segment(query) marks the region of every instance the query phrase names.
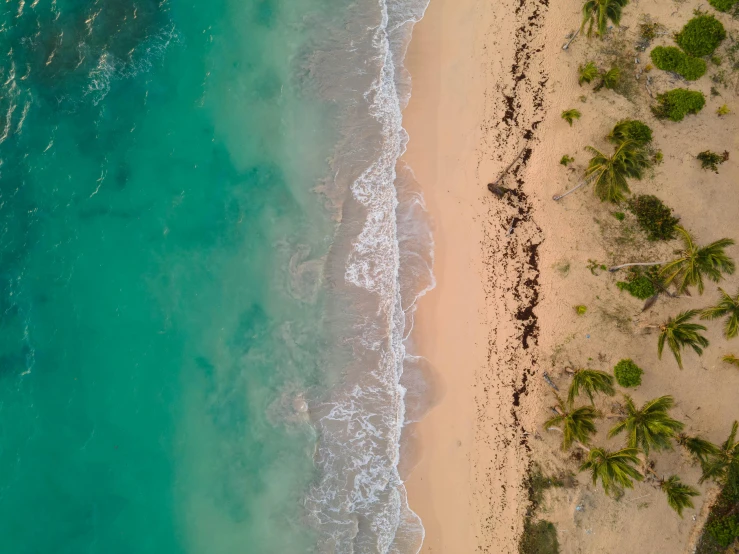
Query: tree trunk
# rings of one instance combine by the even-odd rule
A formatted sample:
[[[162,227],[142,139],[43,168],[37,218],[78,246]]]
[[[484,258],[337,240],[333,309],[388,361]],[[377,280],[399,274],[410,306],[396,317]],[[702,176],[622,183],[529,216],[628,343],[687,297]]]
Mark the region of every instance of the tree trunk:
[[[669,262],[659,261],[657,262],[642,262],[628,263],[612,267],[607,270],[610,272],[615,272],[619,270],[627,267],[644,266],[648,266],[663,265]]]
[[[555,195],[553,198],[554,201],[558,201],[565,197],[574,192],[583,186],[589,183],[589,179],[587,179],[578,184],[577,186],[561,195]]]

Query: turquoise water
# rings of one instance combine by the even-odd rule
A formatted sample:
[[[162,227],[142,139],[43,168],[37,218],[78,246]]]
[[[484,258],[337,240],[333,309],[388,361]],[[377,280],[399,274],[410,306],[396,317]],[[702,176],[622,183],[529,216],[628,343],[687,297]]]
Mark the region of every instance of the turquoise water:
[[[393,322],[404,316],[399,289],[388,292],[342,280],[373,205],[352,199],[352,184],[385,145],[380,137],[385,125],[371,109],[363,115],[378,128],[360,134],[365,146],[342,158],[342,150],[353,135],[344,124],[381,70],[370,72],[379,30],[388,24],[374,1],[365,8],[338,0],[13,0],[1,6],[1,26],[0,170],[0,551],[21,554],[263,553],[400,551],[389,545],[398,527],[397,442],[402,423],[402,348]],[[332,438],[334,417],[344,391],[361,388],[354,376],[375,372],[386,348],[401,357],[381,380],[392,414],[367,467],[381,469],[361,477],[369,446],[351,442],[360,428],[350,421],[343,438]],[[373,355],[359,355],[350,343],[364,331],[365,312],[387,326],[375,331]],[[331,62],[346,52],[347,25],[369,30],[345,70]],[[379,207],[391,222],[397,205],[390,171]],[[334,479],[351,464],[363,485]],[[386,251],[394,285],[400,256],[396,252]],[[395,145],[385,169],[393,167],[402,146]],[[343,86],[355,77],[358,90],[345,94]],[[350,490],[375,491],[359,500]],[[377,523],[388,520],[390,532],[377,530]],[[342,539],[331,538],[336,527],[348,534]],[[355,393],[354,409],[366,409]]]

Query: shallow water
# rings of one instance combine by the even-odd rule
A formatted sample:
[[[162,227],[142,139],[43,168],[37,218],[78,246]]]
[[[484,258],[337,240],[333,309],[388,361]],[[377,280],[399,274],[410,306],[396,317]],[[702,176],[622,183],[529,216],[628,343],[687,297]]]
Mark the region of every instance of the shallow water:
[[[396,161],[405,144],[398,114],[409,88],[399,66],[412,20],[420,18],[426,3],[322,0],[97,0],[14,0],[2,6],[0,132],[0,551],[19,553],[65,553],[408,552],[417,550],[423,528],[407,507],[397,470],[399,437],[406,411],[402,378],[406,336],[415,297],[431,285],[432,243],[410,178],[396,178]],[[415,416],[422,411],[419,400],[409,411]]]

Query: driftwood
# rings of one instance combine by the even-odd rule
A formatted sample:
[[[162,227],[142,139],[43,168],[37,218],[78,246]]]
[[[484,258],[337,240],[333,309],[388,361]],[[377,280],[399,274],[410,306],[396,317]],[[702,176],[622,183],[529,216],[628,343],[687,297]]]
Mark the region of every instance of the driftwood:
[[[579,34],[580,33],[580,29],[578,29],[572,36],[569,40],[562,48],[564,50],[568,50],[568,49],[570,45]]]
[[[524,147],[515,158],[505,169],[495,181],[487,185],[489,191],[501,198],[510,190],[499,185],[500,182],[526,151],[526,147]]]
[[[516,225],[520,219],[516,217],[515,216],[512,220],[507,232],[507,236],[511,235]]]
[[[544,372],[543,375],[544,380],[546,381],[548,385],[556,391],[559,392],[559,390],[555,383],[552,381],[547,372]]]

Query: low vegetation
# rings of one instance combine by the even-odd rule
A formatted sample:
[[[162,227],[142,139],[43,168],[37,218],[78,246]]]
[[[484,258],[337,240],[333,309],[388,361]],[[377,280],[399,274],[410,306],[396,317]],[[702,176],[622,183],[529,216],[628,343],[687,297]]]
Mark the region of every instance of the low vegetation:
[[[705,105],[705,97],[701,91],[691,91],[686,89],[678,88],[667,92],[657,95],[657,104],[651,108],[655,116],[661,119],[669,119],[673,121],[682,121],[687,114],[696,114],[702,110]]]
[[[649,145],[652,141],[652,129],[640,120],[625,119],[618,122],[608,137],[610,141],[616,144],[621,144],[628,141],[631,141],[642,146]]]
[[[723,12],[727,12],[731,10],[735,6],[739,0],[708,0],[710,5],[719,11]]]
[[[573,125],[574,121],[580,119],[581,115],[580,111],[576,109],[569,109],[562,112],[561,115],[562,119],[564,120],[571,126]]]
[[[677,228],[679,221],[673,214],[673,210],[664,204],[660,199],[653,195],[640,195],[630,198],[627,205],[630,211],[636,216],[638,224],[645,232],[649,241],[667,240],[671,240],[675,238],[677,234]]]
[[[707,150],[699,153],[696,157],[701,163],[701,168],[705,170],[711,170],[718,174],[718,166],[729,160],[729,154],[727,150],[720,154]]]
[[[560,160],[560,164],[566,167],[571,163],[572,163],[576,160],[574,158],[568,155],[563,155],[561,159]]]
[[[641,377],[644,371],[630,359],[623,359],[618,362],[614,368],[614,375],[617,382],[621,387],[628,388],[633,388],[638,387],[641,383]]]
[[[687,54],[697,57],[710,56],[726,37],[726,32],[721,22],[711,15],[701,14],[691,19],[676,36],[676,42]]]
[[[596,79],[600,75],[597,67],[593,61],[589,61],[585,66],[580,66],[578,71],[579,75],[578,82],[581,87],[584,83],[590,83]]]
[[[659,69],[676,73],[687,80],[692,81],[697,80],[705,74],[708,66],[704,60],[687,55],[678,48],[670,46],[666,47],[658,46],[652,50],[650,56],[655,66]]]

